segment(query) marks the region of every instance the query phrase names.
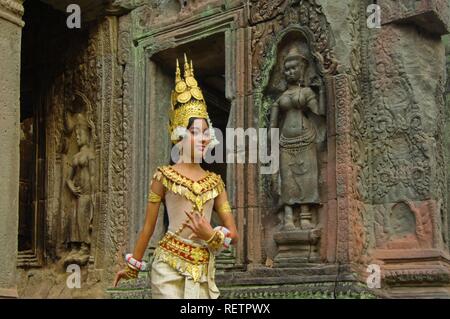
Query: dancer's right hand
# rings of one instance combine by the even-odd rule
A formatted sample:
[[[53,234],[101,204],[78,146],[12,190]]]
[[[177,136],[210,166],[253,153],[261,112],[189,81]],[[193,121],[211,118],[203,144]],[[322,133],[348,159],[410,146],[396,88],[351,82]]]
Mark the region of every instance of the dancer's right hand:
[[[113,286],[116,287],[119,282],[122,278],[125,279],[130,279],[128,274],[126,270],[127,269],[124,269],[117,272],[114,281]]]

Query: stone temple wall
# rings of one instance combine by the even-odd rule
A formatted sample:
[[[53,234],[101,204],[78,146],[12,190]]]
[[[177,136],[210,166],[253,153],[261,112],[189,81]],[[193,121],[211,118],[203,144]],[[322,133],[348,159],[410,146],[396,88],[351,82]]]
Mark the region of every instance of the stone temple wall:
[[[150,296],[148,275],[143,273],[137,282],[124,282],[115,290],[111,286],[114,273],[123,266],[123,254],[131,250],[143,221],[148,185],[152,170],[169,160],[169,141],[166,132],[168,101],[175,59],[187,50],[193,60],[198,62],[200,75],[223,69],[222,102],[211,102],[212,108],[229,104],[227,127],[257,128],[270,126],[273,109],[289,92],[283,70],[292,51],[304,56],[303,86],[308,88],[311,111],[305,118],[314,126],[316,135],[304,150],[291,157],[292,165],[281,161],[281,170],[299,168],[288,189],[282,176],[263,175],[264,164],[227,164],[226,183],[240,235],[239,244],[219,257],[216,277],[223,297],[244,298],[361,298],[416,296],[450,297],[449,214],[449,115],[445,97],[448,92],[445,41],[441,37],[448,33],[449,10],[447,1],[377,0],[381,10],[381,28],[368,28],[366,9],[373,1],[357,0],[334,1],[328,0],[227,1],[207,0],[187,1],[185,8],[180,1],[115,0],[105,14],[78,33],[66,33],[71,48],[49,43],[56,62],[56,68],[43,68],[46,78],[40,94],[45,114],[46,158],[44,240],[42,261],[36,263],[23,257],[17,276],[19,295],[43,297],[87,297],[146,298]],[[81,205],[92,212],[89,253],[71,255],[70,213]],[[80,201],[69,187],[72,174],[86,169],[90,191]],[[82,289],[72,290],[66,287],[66,266],[72,263],[82,264]],[[370,289],[366,284],[368,264],[381,269],[381,289]],[[145,258],[151,261],[151,253],[164,228],[161,217]],[[285,192],[296,191],[316,193],[315,200],[296,199]],[[81,152],[90,158],[88,167],[77,167],[75,159]],[[80,146],[79,127],[85,128],[87,149]],[[215,64],[207,54],[220,57],[225,65]],[[288,211],[292,209],[292,225],[286,228]],[[282,203],[287,196],[293,204]]]

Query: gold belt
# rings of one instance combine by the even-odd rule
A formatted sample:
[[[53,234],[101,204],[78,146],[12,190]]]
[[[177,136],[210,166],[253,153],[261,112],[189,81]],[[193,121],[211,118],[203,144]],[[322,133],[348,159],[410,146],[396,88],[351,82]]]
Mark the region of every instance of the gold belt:
[[[173,268],[181,272],[186,272],[191,275],[194,281],[197,282],[201,277],[203,273],[207,272],[209,260],[210,258],[209,251],[206,247],[198,246],[189,243],[182,240],[175,234],[168,232],[159,242],[154,254],[156,258],[165,262]]]
[[[159,246],[166,251],[174,254],[184,260],[192,263],[197,265],[202,264],[208,263],[209,259],[209,250],[205,247],[201,247],[190,244],[179,239],[174,234],[167,233],[161,240],[159,243]]]

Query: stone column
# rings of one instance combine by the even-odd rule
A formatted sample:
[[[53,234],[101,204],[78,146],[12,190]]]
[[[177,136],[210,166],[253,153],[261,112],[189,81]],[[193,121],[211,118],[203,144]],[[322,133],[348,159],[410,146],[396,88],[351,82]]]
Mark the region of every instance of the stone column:
[[[0,81],[0,161],[2,168],[0,172],[0,298],[17,297],[17,292],[15,280],[16,272],[18,230],[19,175],[19,167],[20,155],[19,151],[20,95],[20,68],[21,34],[24,23],[22,19],[23,11],[22,0],[0,0],[0,68],[1,72]]]

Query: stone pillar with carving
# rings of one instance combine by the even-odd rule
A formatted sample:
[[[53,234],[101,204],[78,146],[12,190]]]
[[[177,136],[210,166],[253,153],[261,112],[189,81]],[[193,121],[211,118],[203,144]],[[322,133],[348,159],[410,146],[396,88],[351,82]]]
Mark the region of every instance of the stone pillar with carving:
[[[23,8],[21,0],[0,0],[0,68],[1,72],[0,83],[0,94],[2,98],[0,102],[0,125],[1,129],[0,136],[0,161],[5,169],[0,170],[0,237],[1,241],[0,250],[0,297],[17,297],[17,292],[15,280],[15,275],[17,248],[17,244],[19,180],[19,164],[20,160],[19,143],[20,81],[20,70],[21,34],[24,24],[22,20]]]
[[[367,66],[369,78],[368,110],[365,111],[370,148],[372,152],[370,160],[372,174],[371,199],[372,203],[366,216],[371,216],[373,227],[367,227],[367,243],[371,263],[380,265],[384,287],[389,286],[387,292],[390,297],[448,297],[448,288],[450,284],[450,255],[448,249],[448,192],[445,141],[446,120],[444,95],[445,91],[445,48],[439,36],[449,33],[449,4],[447,0],[421,1],[400,1],[384,0],[379,2],[383,13],[380,30],[371,34]],[[404,288],[405,282],[410,286],[407,292]]]

